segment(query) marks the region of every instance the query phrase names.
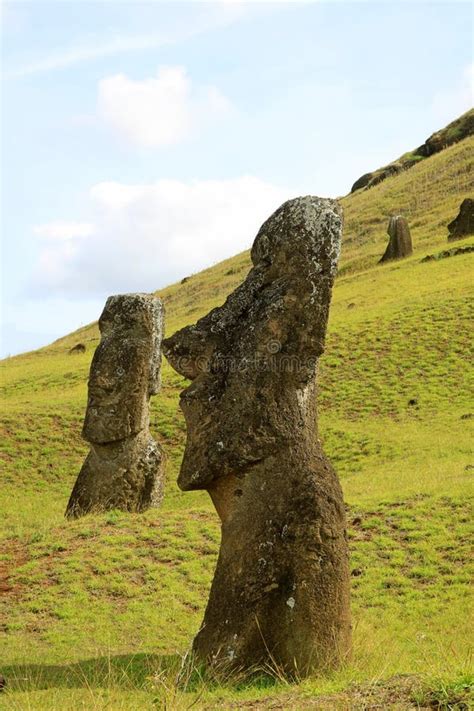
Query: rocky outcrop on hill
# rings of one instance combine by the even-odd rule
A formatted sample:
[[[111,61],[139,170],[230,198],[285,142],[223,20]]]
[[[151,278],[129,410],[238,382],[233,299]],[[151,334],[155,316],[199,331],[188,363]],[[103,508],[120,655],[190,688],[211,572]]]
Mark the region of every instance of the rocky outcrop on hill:
[[[163,308],[159,298],[145,294],[128,294],[109,297],[99,321],[101,340],[92,361],[88,386],[88,400],[82,436],[91,444],[91,449],[78,476],[66,510],[66,516],[75,517],[90,512],[116,508],[128,511],[141,511],[160,503],[163,493],[163,472],[164,460],[161,448],[152,438],[149,431],[149,397],[158,392],[160,386],[161,346],[163,323]]]
[[[464,247],[454,247],[450,249],[441,251],[436,254],[430,254],[421,259],[420,262],[423,263],[434,261],[439,261],[439,260],[455,256],[463,255],[468,254],[474,252],[474,245],[469,245]]]
[[[474,234],[474,199],[470,198],[467,198],[461,203],[459,213],[457,216],[452,222],[448,224],[448,241],[453,241]]]
[[[162,342],[164,353],[176,371],[193,381],[181,395],[181,406],[187,423],[187,442],[178,482],[182,490],[207,489],[222,522],[221,548],[202,627],[193,642],[197,658],[212,666],[248,670],[263,664],[296,676],[337,666],[350,652],[349,572],[345,514],[341,486],[317,439],[316,390],[317,361],[323,352],[332,286],[337,267],[342,229],[342,213],[336,201],[309,196],[285,202],[262,226],[251,249],[252,268],[244,282],[228,297],[224,305]]]
[[[356,180],[351,189],[351,193],[361,189],[373,187],[387,178],[397,174],[402,171],[410,168],[421,160],[426,158],[465,138],[474,134],[474,108],[464,114],[444,128],[432,134],[422,145],[390,164],[372,172],[366,173]]]
[[[360,189],[366,187],[371,180],[374,174],[370,172],[364,174],[359,178],[356,181],[353,185],[351,189],[351,193],[355,192],[355,191]]]
[[[398,259],[411,255],[413,251],[411,236],[407,220],[401,215],[391,216],[389,222],[387,232],[389,236],[389,241],[386,249],[379,263],[391,260]]]
[[[474,134],[474,109],[471,109],[444,128],[434,133],[420,146],[413,152],[414,155],[426,158],[467,137]]]
[[[85,344],[81,343],[78,343],[69,349],[69,354],[77,354],[81,353],[81,354],[86,352],[86,348]]]

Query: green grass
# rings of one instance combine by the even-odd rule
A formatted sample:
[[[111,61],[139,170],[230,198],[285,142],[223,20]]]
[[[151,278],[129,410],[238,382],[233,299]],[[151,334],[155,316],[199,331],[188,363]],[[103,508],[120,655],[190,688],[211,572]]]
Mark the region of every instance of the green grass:
[[[99,336],[94,323],[40,350],[1,362],[2,414],[0,512],[0,672],[7,678],[8,690],[0,695],[0,709],[164,709],[234,707],[280,704],[280,708],[302,709],[319,693],[322,708],[364,708],[360,699],[372,694],[387,708],[392,694],[413,703],[439,704],[439,708],[462,708],[469,695],[471,664],[469,542],[472,538],[473,419],[471,350],[472,296],[472,253],[421,264],[421,258],[446,246],[447,226],[468,191],[473,139],[468,139],[369,190],[343,199],[346,217],[344,252],[333,298],[326,350],[320,364],[319,435],[340,476],[348,508],[355,652],[346,668],[330,676],[310,679],[290,686],[281,678],[262,675],[252,680],[217,682],[182,663],[201,621],[219,545],[219,525],[205,492],[181,493],[175,483],[185,440],[185,427],[177,402],[184,381],[163,363],[163,391],[152,401],[152,431],[168,453],[166,495],[162,507],[139,516],[115,512],[66,522],[62,513],[88,447],[80,438],[90,360]],[[250,266],[247,252],[161,291],[166,304],[168,333],[206,313],[242,280]],[[377,261],[385,246],[387,217],[393,210],[408,214],[416,252],[411,258],[378,267]],[[69,356],[69,348],[82,341],[87,353]],[[407,692],[404,679],[416,680]]]

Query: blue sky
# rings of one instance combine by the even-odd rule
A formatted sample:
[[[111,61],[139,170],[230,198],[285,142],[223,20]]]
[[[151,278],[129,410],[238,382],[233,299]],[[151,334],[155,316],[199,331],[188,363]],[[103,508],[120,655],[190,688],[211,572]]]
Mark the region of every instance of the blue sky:
[[[345,195],[358,175],[379,166],[415,146],[472,105],[472,9],[468,2],[173,2],[4,2],[2,28],[2,356],[37,347],[98,317],[107,294],[153,290],[249,247],[263,219],[288,197],[310,193],[327,196]]]

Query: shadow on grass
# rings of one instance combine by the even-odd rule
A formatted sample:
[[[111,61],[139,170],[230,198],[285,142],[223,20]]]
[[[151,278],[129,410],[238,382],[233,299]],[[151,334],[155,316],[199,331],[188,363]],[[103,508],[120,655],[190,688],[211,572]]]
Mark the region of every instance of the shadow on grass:
[[[180,655],[143,654],[122,655],[89,659],[70,664],[59,665],[31,664],[4,666],[0,665],[0,674],[4,677],[7,691],[43,690],[53,688],[81,688],[88,687],[95,688],[115,686],[133,689],[144,688],[151,679],[161,677],[178,678],[183,666],[183,661]],[[186,686],[190,691],[197,681],[192,674],[187,680]]]
[[[37,691],[58,688],[80,689],[85,688],[93,689],[118,687],[129,690],[177,690],[194,693],[205,687],[209,691],[231,681],[230,676],[225,680],[214,675],[208,675],[202,666],[195,666],[191,657],[183,658],[180,654],[166,655],[140,653],[129,655],[105,656],[62,665],[22,664],[6,666],[0,666],[0,674],[5,678],[5,691],[12,692]],[[256,690],[275,689],[281,685],[281,681],[274,675],[262,670],[255,670],[255,673],[245,674],[232,679],[233,691],[241,691],[251,687]]]

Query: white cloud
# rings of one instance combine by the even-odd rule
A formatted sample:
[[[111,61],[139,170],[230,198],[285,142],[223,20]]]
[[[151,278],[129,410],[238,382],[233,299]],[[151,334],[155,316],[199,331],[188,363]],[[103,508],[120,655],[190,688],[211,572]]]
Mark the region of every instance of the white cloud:
[[[64,263],[72,263],[80,251],[81,242],[87,238],[93,238],[95,231],[95,226],[89,223],[60,221],[59,220],[33,227],[33,233],[42,239],[42,248],[39,258],[38,267],[44,281],[54,283],[61,279]]]
[[[144,147],[158,147],[177,143],[189,136],[193,129],[213,118],[223,114],[229,109],[230,104],[217,88],[212,86],[194,87],[183,66],[163,66],[158,69],[157,76],[140,80],[134,80],[121,73],[101,80],[98,87],[98,115],[118,133],[134,144]]]
[[[283,201],[297,194],[248,175],[234,179],[187,182],[172,180],[160,180],[152,184],[128,185],[115,182],[106,182],[95,185],[90,192],[95,218],[92,229],[77,229],[74,237],[71,223],[63,223],[67,228],[62,235],[50,225],[36,227],[38,236],[44,235],[39,261],[32,282],[33,289],[53,295],[88,296],[131,291],[151,291],[249,247],[261,224]],[[54,231],[55,241],[49,238]]]

